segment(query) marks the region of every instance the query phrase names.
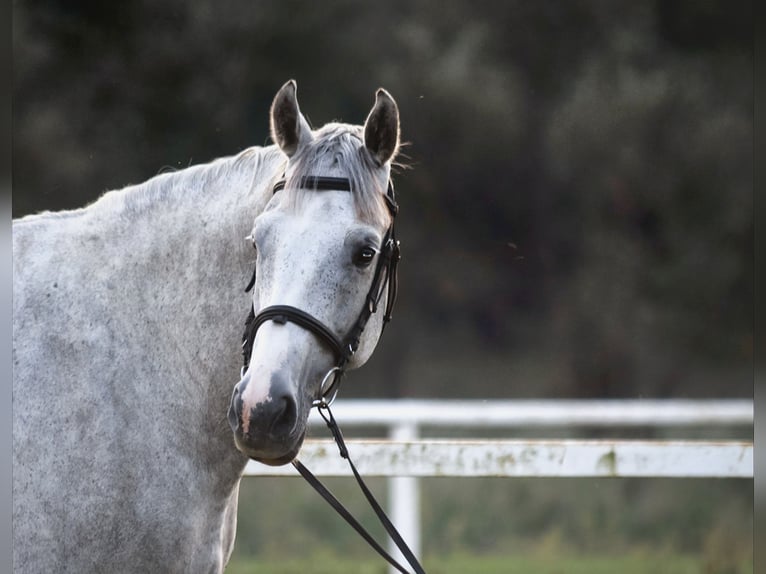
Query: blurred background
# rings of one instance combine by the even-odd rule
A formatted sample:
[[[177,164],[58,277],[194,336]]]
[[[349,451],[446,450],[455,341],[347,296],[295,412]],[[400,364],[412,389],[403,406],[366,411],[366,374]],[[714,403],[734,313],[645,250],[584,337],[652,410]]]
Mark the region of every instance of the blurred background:
[[[405,165],[394,177],[402,212],[397,224],[404,252],[396,317],[368,365],[348,378],[342,396],[362,398],[747,398],[753,393],[753,2],[744,0],[569,1],[565,2],[394,0],[372,3],[353,1],[126,0],[121,2],[21,0],[14,3],[13,216],[83,206],[109,190],[257,145],[268,145],[268,109],[274,93],[287,79],[296,78],[302,110],[316,128],[333,119],[362,124],[380,85],[389,90],[400,105]],[[752,480],[424,480],[424,555],[500,560],[497,572],[512,572],[511,556],[607,556],[662,557],[648,572],[752,572]],[[346,553],[358,558],[349,571],[359,572],[368,551],[298,481],[252,478],[243,485],[235,564],[306,557],[321,571],[322,558]],[[688,558],[688,571],[666,566]],[[370,557],[369,573],[385,569]],[[752,439],[752,428],[731,435]],[[334,487],[341,492],[349,486],[339,478]]]

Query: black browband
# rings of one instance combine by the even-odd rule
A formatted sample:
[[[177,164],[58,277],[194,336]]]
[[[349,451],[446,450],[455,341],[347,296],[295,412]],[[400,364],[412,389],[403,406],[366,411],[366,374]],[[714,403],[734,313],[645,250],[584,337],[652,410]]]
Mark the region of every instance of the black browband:
[[[257,315],[252,306],[246,322],[246,327],[243,336],[243,373],[248,368],[256,333],[259,327],[268,320],[283,324],[290,321],[312,332],[331,349],[335,357],[334,376],[329,384],[320,389],[319,401],[325,400],[335,394],[347,364],[358,348],[365,327],[372,314],[376,312],[386,284],[388,288],[387,304],[383,320],[384,327],[390,321],[396,297],[398,284],[397,275],[397,265],[400,258],[400,245],[395,236],[394,221],[398,211],[392,183],[389,179],[385,200],[392,218],[392,222],[383,239],[371,287],[359,316],[347,335],[342,339],[323,323],[308,313],[295,307],[286,305],[277,305],[264,308]],[[321,191],[352,191],[352,185],[348,178],[305,176],[299,180],[299,187]],[[282,179],[274,185],[273,194],[285,188],[286,182]],[[246,290],[250,290],[255,285],[255,269]]]
[[[316,176],[305,176],[300,179],[298,187],[318,191],[352,191],[351,181],[347,178],[330,177]],[[395,201],[393,186],[390,178],[386,195],[384,196],[390,213],[394,218],[398,213],[398,206]],[[273,194],[285,188],[286,180],[282,179],[274,185]]]
[[[298,187],[320,191],[324,190],[351,191],[351,184],[348,178],[327,177],[317,176],[304,176],[301,179]],[[285,188],[286,184],[286,179],[282,179],[274,185],[273,194]]]

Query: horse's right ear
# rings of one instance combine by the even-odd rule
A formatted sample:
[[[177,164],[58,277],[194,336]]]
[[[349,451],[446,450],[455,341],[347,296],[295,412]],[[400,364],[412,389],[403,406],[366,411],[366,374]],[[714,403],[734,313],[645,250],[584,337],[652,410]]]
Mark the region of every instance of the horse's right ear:
[[[364,136],[365,146],[378,165],[382,166],[392,160],[398,152],[400,134],[398,106],[395,101],[385,89],[381,88],[377,91],[375,104],[367,118],[364,128]]]
[[[270,110],[270,129],[272,139],[288,157],[292,157],[300,148],[312,139],[310,126],[301,113],[298,104],[296,95],[297,87],[295,80],[289,80],[276,94]]]

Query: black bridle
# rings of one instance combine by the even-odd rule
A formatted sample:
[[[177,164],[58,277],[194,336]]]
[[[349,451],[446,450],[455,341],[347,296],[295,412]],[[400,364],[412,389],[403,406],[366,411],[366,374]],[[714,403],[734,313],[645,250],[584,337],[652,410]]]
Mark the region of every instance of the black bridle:
[[[371,286],[357,320],[345,336],[340,337],[321,321],[305,311],[289,305],[273,305],[260,310],[256,315],[253,305],[247,318],[243,341],[243,374],[248,368],[257,331],[260,326],[270,320],[282,325],[289,321],[312,332],[334,353],[335,364],[324,377],[320,385],[317,398],[313,402],[328,426],[339,448],[341,456],[347,460],[362,491],[389,535],[417,574],[425,574],[423,568],[375,499],[351,460],[340,430],[330,409],[331,404],[337,395],[346,367],[358,348],[365,328],[370,318],[378,309],[380,301],[387,286],[387,300],[383,320],[383,329],[390,320],[397,295],[398,281],[397,266],[401,256],[399,242],[396,238],[394,224],[398,210],[392,182],[389,178],[385,199],[391,218],[391,223],[382,241]],[[400,572],[407,574],[407,570],[385,551],[366,530],[297,458],[291,462],[302,476],[376,551]],[[320,191],[325,190],[352,191],[351,182],[345,178],[306,176],[300,179],[299,187]],[[273,194],[283,189],[286,182],[283,178],[273,187]],[[249,291],[255,284],[256,274],[255,270],[245,291]]]
[[[400,245],[395,235],[395,220],[398,210],[392,183],[389,179],[385,200],[391,216],[391,223],[382,241],[378,259],[371,286],[362,309],[355,323],[345,337],[339,337],[321,321],[305,311],[289,305],[275,305],[264,308],[256,314],[252,306],[246,322],[246,327],[243,336],[243,374],[248,368],[255,337],[259,326],[270,320],[282,325],[289,321],[311,331],[333,352],[336,363],[323,379],[315,405],[330,404],[337,393],[347,365],[357,350],[364,330],[370,318],[377,310],[386,285],[388,289],[387,301],[383,321],[383,329],[391,319],[398,288],[397,267],[400,257]],[[306,176],[300,179],[300,187],[315,190],[328,190],[351,191],[351,181],[345,178]],[[283,178],[273,188],[274,194],[286,187]],[[246,290],[247,292],[255,285],[255,269]]]

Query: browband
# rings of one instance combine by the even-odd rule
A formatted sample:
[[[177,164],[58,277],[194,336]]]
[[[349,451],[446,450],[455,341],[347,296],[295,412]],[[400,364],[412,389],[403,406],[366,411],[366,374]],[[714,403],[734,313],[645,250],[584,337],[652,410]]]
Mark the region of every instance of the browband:
[[[301,177],[298,187],[308,189],[319,191],[352,191],[351,182],[348,178],[317,176],[310,175]],[[387,191],[384,197],[390,214],[395,218],[398,213],[398,205],[395,200],[395,196],[392,181],[389,179]],[[286,188],[286,179],[282,178],[274,185],[273,190],[274,194]]]
[[[326,191],[330,190],[347,191],[351,191],[351,183],[349,179],[345,178],[314,176],[303,176],[300,180],[299,187],[313,190]],[[283,178],[274,185],[273,194],[285,188],[287,181]]]

